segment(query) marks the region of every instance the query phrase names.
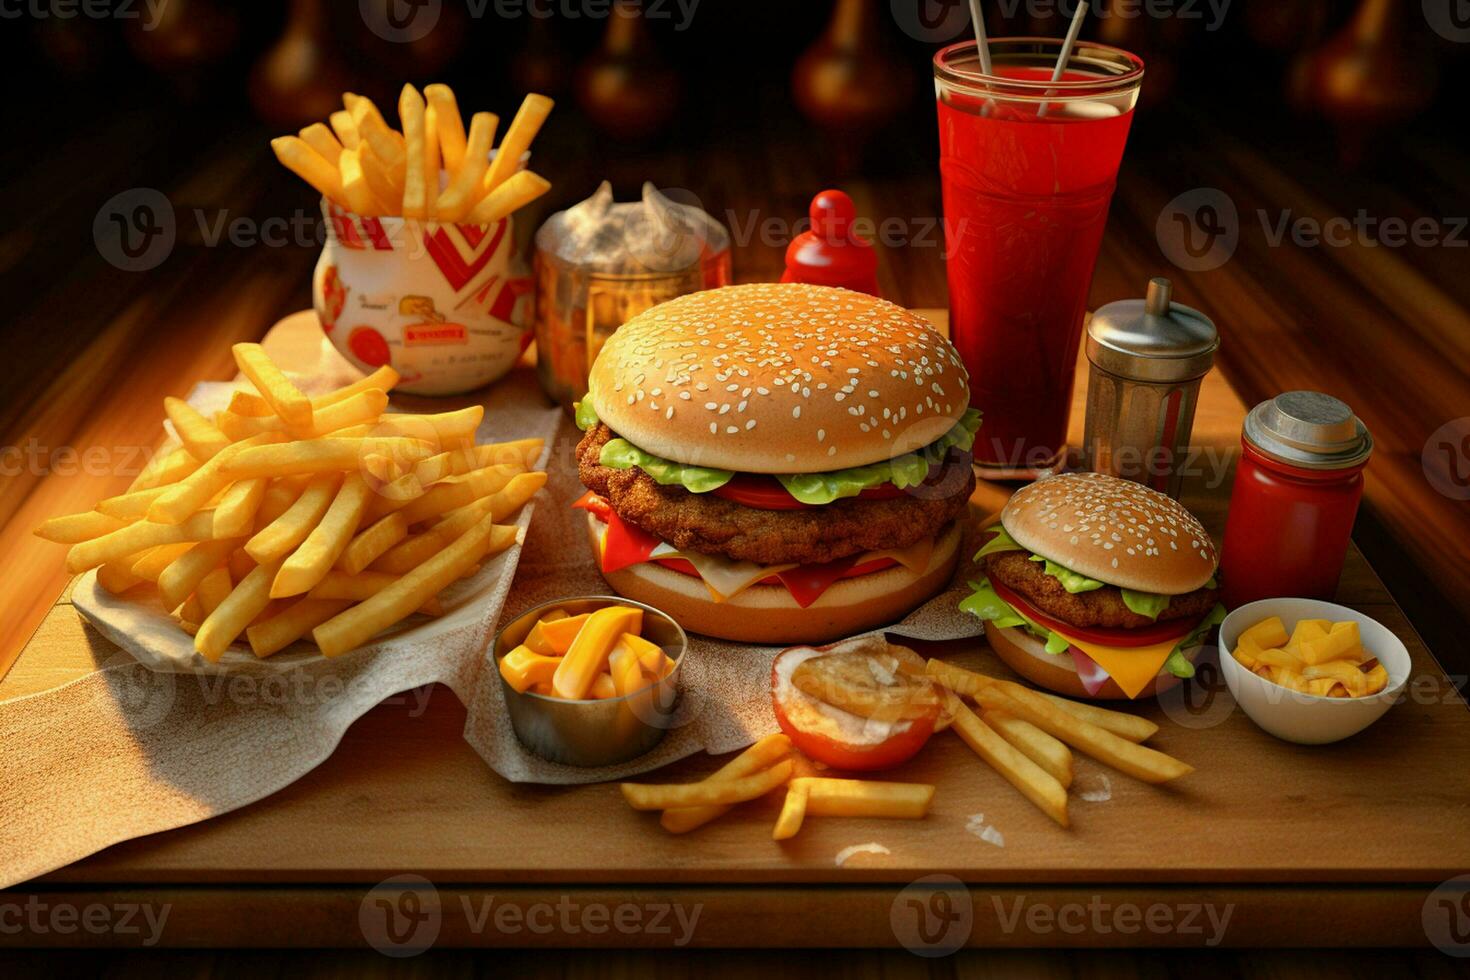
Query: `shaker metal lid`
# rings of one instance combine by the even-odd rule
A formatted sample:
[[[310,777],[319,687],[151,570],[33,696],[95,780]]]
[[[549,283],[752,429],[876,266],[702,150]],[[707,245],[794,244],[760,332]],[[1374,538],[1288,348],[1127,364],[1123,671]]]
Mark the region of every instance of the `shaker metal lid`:
[[[1349,468],[1365,462],[1372,452],[1373,441],[1366,427],[1343,401],[1322,393],[1298,390],[1286,392],[1255,406],[1247,416],[1244,429],[1245,438],[1257,449],[1269,457],[1288,464],[1309,469],[1330,469]]]
[[[1214,353],[1219,347],[1218,333],[1212,321],[1201,312],[1170,300],[1172,285],[1167,278],[1158,277],[1150,280],[1146,299],[1118,301],[1099,308],[1091,317],[1087,329],[1087,353],[1091,362],[1109,373],[1133,380],[1157,383],[1180,382],[1203,376],[1212,366]]]

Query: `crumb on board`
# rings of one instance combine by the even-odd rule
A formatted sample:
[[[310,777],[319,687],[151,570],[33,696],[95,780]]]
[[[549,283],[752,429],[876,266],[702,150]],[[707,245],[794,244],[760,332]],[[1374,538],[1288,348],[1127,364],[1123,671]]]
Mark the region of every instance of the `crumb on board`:
[[[1005,847],[1004,837],[993,824],[988,826],[985,822],[983,813],[977,813],[969,816],[967,820],[966,831],[986,842],[999,847]]]
[[[892,853],[888,848],[876,842],[870,842],[854,845],[844,848],[837,853],[834,860],[835,866],[841,867],[854,855],[864,853],[886,855]]]

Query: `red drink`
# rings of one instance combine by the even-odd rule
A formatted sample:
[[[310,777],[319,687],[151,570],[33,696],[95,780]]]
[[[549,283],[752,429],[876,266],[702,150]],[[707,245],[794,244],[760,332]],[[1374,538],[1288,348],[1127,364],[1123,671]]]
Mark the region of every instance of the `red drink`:
[[[1117,49],[1079,42],[1062,80],[1050,81],[1060,43],[1035,38],[991,41],[993,75],[981,75],[974,43],[947,46],[935,56],[952,339],[969,370],[973,404],[985,414],[974,454],[978,466],[1001,472],[1030,473],[1051,465],[1064,450],[1082,324],[1093,270],[1143,71],[1140,59]]]

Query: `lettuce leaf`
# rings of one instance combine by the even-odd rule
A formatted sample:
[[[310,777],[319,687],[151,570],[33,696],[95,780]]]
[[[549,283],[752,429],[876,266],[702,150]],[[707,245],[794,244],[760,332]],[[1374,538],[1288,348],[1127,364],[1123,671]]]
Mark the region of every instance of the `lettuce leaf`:
[[[975,592],[958,604],[962,611],[968,612],[1000,629],[1021,627],[1044,642],[1046,652],[1055,655],[1065,653],[1070,645],[1065,639],[1026,617],[999,596],[986,578],[968,583]]]
[[[592,404],[589,391],[589,395],[578,402],[574,404],[575,424],[583,431],[587,431],[596,426],[600,420],[595,409]]]
[[[616,469],[627,469],[637,466],[661,485],[679,485],[694,493],[703,493],[711,491],[729,482],[734,476],[732,471],[676,463],[647,453],[622,438],[615,438],[608,441],[602,448],[599,459],[601,465]]]
[[[1018,550],[1022,551],[1026,550],[1014,540],[999,522],[987,528],[983,529],[983,533],[990,533],[995,536],[989,539],[973,557],[973,561],[978,561],[984,556],[995,553]]]
[[[1195,671],[1194,666],[1182,655],[1185,649],[1199,644],[1206,633],[1212,628],[1220,624],[1226,617],[1226,608],[1218,602],[1199,624],[1177,644],[1164,664],[1165,669],[1175,676],[1186,679],[1194,677]]]
[[[1134,613],[1155,620],[1169,604],[1171,597],[1167,595],[1156,594],[1125,589],[1121,589],[1122,599],[1127,608]]]
[[[855,496],[864,490],[891,482],[901,489],[921,484],[928,476],[931,465],[942,461],[952,447],[967,451],[971,448],[981,420],[979,410],[969,409],[958,423],[940,439],[921,449],[884,462],[821,473],[780,475],[776,477],[795,498],[804,503],[818,505],[830,503],[841,498]],[[726,484],[734,475],[729,471],[681,464],[649,453],[622,439],[612,439],[604,448],[600,457],[601,464],[616,469],[641,468],[661,485],[679,485],[694,493],[708,492]],[[577,423],[585,429],[598,422],[590,394],[577,405]]]
[[[1039,555],[1031,554],[1030,560],[1044,563],[1045,574],[1056,578],[1068,593],[1075,594],[1096,590],[1104,587],[1106,583],[1093,579],[1069,569]]]

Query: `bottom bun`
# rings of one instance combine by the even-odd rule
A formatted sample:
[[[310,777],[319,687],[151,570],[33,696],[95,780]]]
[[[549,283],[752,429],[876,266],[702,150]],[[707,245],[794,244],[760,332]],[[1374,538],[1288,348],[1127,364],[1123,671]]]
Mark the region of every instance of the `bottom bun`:
[[[1095,694],[1088,693],[1069,654],[1053,655],[1045,651],[1043,642],[1019,627],[997,629],[987,624],[986,636],[998,657],[1017,673],[1037,686],[1071,698],[1102,700],[1130,700],[1114,679],[1109,678]],[[1179,685],[1181,678],[1162,668],[1158,675],[1133,700],[1151,697]],[[1192,662],[1203,646],[1197,645],[1183,650],[1184,657]]]
[[[959,558],[961,537],[958,524],[951,524],[937,541],[928,569],[918,574],[901,565],[836,582],[810,606],[801,608],[783,585],[756,585],[723,602],[714,602],[702,579],[678,572],[653,562],[645,562],[602,574],[617,594],[662,609],[688,631],[719,638],[758,644],[820,644],[895,622],[948,586]],[[598,549],[596,523],[588,521],[595,555]]]

